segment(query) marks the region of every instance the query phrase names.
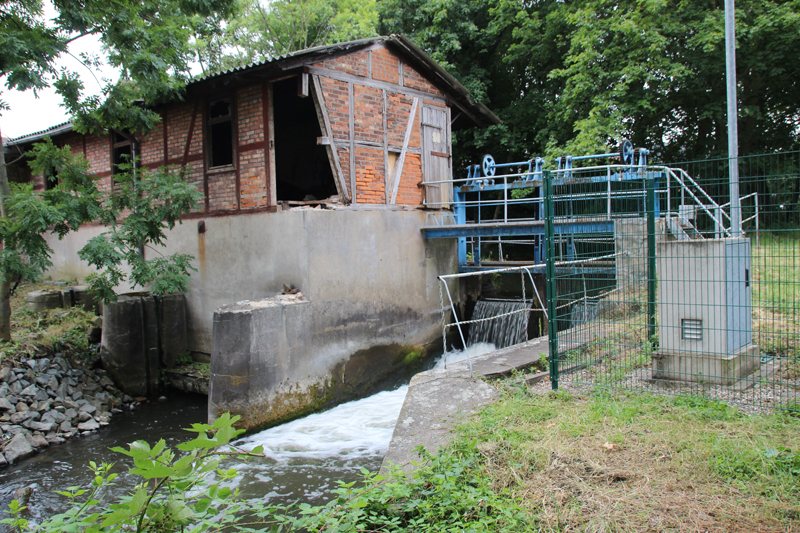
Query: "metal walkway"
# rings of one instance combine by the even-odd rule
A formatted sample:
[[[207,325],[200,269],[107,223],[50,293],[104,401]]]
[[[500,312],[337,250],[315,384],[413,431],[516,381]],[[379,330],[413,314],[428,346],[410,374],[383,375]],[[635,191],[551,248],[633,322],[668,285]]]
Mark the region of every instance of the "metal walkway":
[[[422,184],[444,190],[452,188],[452,197],[445,193],[441,202],[426,205],[430,207],[453,209],[452,213],[431,213],[422,233],[425,239],[458,238],[459,271],[491,270],[520,264],[545,266],[545,201],[550,202],[554,236],[564,248],[560,260],[571,261],[580,242],[607,242],[612,250],[615,236],[616,209],[625,202],[627,217],[638,211],[644,217],[646,198],[645,181],[652,180],[655,184],[655,216],[663,221],[663,229],[678,240],[729,237],[730,216],[725,209],[730,206],[717,204],[685,171],[662,166],[647,166],[647,149],[634,149],[630,142],[624,141],[619,152],[576,157],[567,156],[556,158],[557,169],[545,171],[542,157],[520,162],[497,164],[491,156],[484,156],[481,165],[470,165],[466,178]],[[610,164],[578,167],[574,163],[595,159],[611,160]],[[545,174],[550,188],[550,196],[546,200]],[[704,217],[705,229],[700,229],[697,221]],[[507,252],[509,246],[516,248],[510,257]],[[521,253],[520,245],[528,246],[528,251]],[[579,182],[582,190],[573,190]],[[588,211],[592,216],[580,216]],[[631,202],[638,207],[630,209]]]

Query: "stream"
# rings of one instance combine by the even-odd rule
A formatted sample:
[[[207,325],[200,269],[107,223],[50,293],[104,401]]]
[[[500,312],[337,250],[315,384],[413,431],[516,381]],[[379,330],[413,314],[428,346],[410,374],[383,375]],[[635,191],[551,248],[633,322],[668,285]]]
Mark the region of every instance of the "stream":
[[[314,505],[325,503],[330,496],[329,491],[338,486],[337,481],[351,482],[361,478],[361,468],[376,472],[380,468],[408,389],[408,384],[392,390],[388,390],[239,439],[236,444],[247,450],[262,444],[265,456],[236,466],[239,472],[238,485],[245,498],[264,497],[276,504],[285,504],[299,500]],[[87,466],[89,461],[115,463],[114,471],[124,473],[133,464],[127,458],[108,449],[138,440],[145,440],[152,444],[163,438],[170,447],[190,439],[192,435],[183,429],[195,423],[204,423],[207,417],[207,397],[202,395],[171,394],[165,403],[143,403],[136,411],[115,415],[109,425],[90,435],[72,439],[0,471],[0,509],[4,510],[18,488],[29,486],[34,490],[29,505],[32,521],[37,522],[64,510],[69,501],[51,492],[73,486],[87,486],[93,476]],[[493,350],[492,344],[475,344],[464,351],[447,353],[447,363]],[[120,475],[113,491],[121,495],[130,490],[138,480],[132,476]],[[440,357],[432,366],[442,365]]]

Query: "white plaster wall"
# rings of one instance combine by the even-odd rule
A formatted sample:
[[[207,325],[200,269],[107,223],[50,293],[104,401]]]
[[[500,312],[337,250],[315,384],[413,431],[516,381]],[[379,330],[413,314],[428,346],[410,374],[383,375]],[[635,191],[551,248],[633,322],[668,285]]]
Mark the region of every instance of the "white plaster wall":
[[[214,310],[223,305],[272,296],[281,292],[284,284],[294,284],[315,305],[330,303],[327,315],[343,314],[336,319],[326,320],[326,324],[346,323],[348,314],[376,314],[363,319],[379,321],[379,312],[408,309],[418,316],[407,323],[376,323],[376,338],[411,344],[431,341],[430,336],[440,328],[438,275],[457,272],[455,239],[425,243],[420,232],[426,214],[420,210],[344,208],[335,210],[310,209],[210,217],[186,221],[169,232],[166,247],[158,250],[146,250],[146,255],[184,253],[194,256],[195,271],[187,297],[187,314],[191,350],[210,353]],[[55,251],[51,277],[84,277],[92,270],[77,258],[77,250],[91,237],[101,232],[102,228],[90,226],[51,244]],[[364,348],[370,339],[352,339],[349,347],[338,346],[337,351]],[[198,233],[198,223],[205,222],[206,233]]]

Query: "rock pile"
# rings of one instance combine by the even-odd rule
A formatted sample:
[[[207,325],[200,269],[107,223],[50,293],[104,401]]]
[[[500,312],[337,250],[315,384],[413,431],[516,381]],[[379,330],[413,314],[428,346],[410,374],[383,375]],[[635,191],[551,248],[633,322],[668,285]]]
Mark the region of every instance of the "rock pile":
[[[18,367],[0,365],[0,456],[0,467],[35,453],[37,449],[62,443],[69,438],[90,433],[107,424],[112,414],[122,412],[121,408],[131,408],[134,400],[117,389],[104,370],[74,369],[66,359],[57,354],[53,359],[45,358],[27,360]]]

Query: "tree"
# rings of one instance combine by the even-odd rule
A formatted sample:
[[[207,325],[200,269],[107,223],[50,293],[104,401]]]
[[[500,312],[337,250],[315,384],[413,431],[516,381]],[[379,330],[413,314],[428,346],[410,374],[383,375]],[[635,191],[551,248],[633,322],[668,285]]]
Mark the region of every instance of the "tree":
[[[449,70],[505,122],[484,132],[459,133],[455,153],[472,163],[485,151],[502,160],[518,160],[529,156],[596,153],[616,144],[621,137],[631,138],[636,145],[656,149],[663,161],[725,155],[726,151],[723,5],[722,1],[606,0],[539,0],[532,2],[517,0],[385,0],[380,3],[381,33],[406,33]],[[796,0],[737,1],[737,73],[740,102],[740,154],[796,147],[800,130],[800,89],[795,58],[800,52],[800,35],[796,30],[800,3]]]
[[[288,53],[311,47],[368,37],[377,36],[378,10],[377,0],[274,0],[266,4],[258,0],[240,0],[238,15],[226,23],[220,32],[213,32],[207,36],[201,36],[196,45],[198,57],[205,71],[218,71],[265,60]]]
[[[148,105],[180,97],[193,55],[189,40],[200,28],[219,26],[219,21],[233,13],[232,0],[54,0],[55,17],[47,20],[43,0],[14,0],[0,5],[0,74],[9,90],[38,90],[53,84],[72,114],[75,130],[84,133],[112,130],[138,134],[147,132],[161,119]],[[9,188],[4,152],[0,151],[0,226],[3,249],[0,258],[0,339],[10,340],[9,282],[17,276],[35,276],[49,266],[49,248],[41,235],[51,230],[60,236],[92,219],[109,223],[118,219],[125,200],[101,197],[89,176],[87,163],[48,143],[36,152],[34,165],[48,180],[58,174],[59,186],[43,194],[34,194],[30,186]],[[98,35],[109,63],[121,71],[120,81],[106,86],[102,97],[86,97],[78,73],[57,67],[58,56],[67,53],[70,42],[88,35]],[[180,196],[186,193],[177,180],[167,187],[164,183],[170,173],[156,174],[152,186],[144,173],[135,176],[142,183],[127,190],[130,202],[146,193],[166,205],[186,207],[190,199],[157,195],[159,190],[169,190],[174,185]],[[98,259],[93,264],[109,266],[111,260],[125,259],[126,240],[113,228],[106,237],[112,244],[102,249],[108,254],[105,260]],[[175,222],[171,211],[165,220],[150,220],[144,233],[127,233],[142,239],[139,244],[159,242],[164,228]],[[82,57],[84,65],[90,69],[97,65],[97,57]],[[176,257],[173,265],[186,264],[186,258]],[[157,209],[148,213],[166,215]],[[134,268],[134,276],[144,270]],[[118,255],[108,253],[115,248]],[[101,278],[96,281],[102,290]],[[105,297],[114,297],[104,290]],[[159,268],[169,270],[164,263]]]

